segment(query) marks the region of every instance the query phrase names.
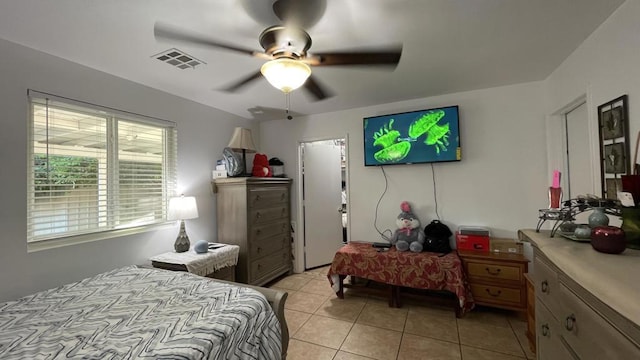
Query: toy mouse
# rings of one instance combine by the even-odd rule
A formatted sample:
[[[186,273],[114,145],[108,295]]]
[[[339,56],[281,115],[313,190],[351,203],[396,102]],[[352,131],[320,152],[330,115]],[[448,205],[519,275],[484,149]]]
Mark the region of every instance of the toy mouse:
[[[419,221],[412,211],[410,205],[406,200],[401,203],[401,209],[402,211],[398,216],[396,221],[397,227],[391,239],[391,244],[395,244],[397,251],[405,251],[409,250],[413,252],[422,252],[425,239],[425,235],[420,226],[420,222]]]

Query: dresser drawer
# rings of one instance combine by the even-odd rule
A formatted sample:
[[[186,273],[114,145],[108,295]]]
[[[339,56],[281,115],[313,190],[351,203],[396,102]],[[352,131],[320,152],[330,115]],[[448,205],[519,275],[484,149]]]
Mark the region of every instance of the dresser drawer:
[[[263,224],[271,222],[281,219],[289,217],[288,210],[288,206],[282,205],[283,206],[269,208],[251,209],[248,215],[248,220],[250,224]]]
[[[257,259],[263,256],[273,253],[277,251],[285,248],[288,244],[290,240],[290,235],[286,232],[284,233],[269,237],[259,239],[250,243],[249,255],[250,259]]]
[[[640,348],[637,347],[604,319],[563,284],[560,287],[563,309],[562,316],[558,319],[562,330],[562,335],[566,341],[582,360],[595,359],[599,360],[608,359],[640,359]]]
[[[272,272],[276,271],[284,267],[290,259],[287,252],[277,252],[261,258],[257,260],[250,262],[250,275],[249,280],[252,282],[259,281],[263,277],[267,275]]]
[[[261,225],[256,225],[252,226],[249,230],[249,240],[252,244],[254,241],[259,242],[265,239],[278,235],[286,234],[289,230],[289,225],[288,221],[280,221],[278,222]]]
[[[557,272],[544,260],[540,254],[535,253],[534,266],[535,272],[533,276],[535,293],[537,298],[546,305],[549,310],[554,316],[559,317],[561,313],[561,305],[559,301],[560,292]]]
[[[484,279],[487,280],[492,279],[509,280],[520,283],[523,278],[523,267],[516,264],[513,265],[509,264],[497,264],[485,262],[477,262],[469,261],[467,264],[467,273],[470,278]]]
[[[249,208],[258,208],[271,207],[277,204],[288,204],[289,200],[288,195],[288,188],[284,187],[254,187],[249,189],[248,194],[248,202]]]
[[[521,288],[512,288],[480,284],[471,284],[470,286],[474,299],[479,303],[491,303],[508,305],[525,308],[524,299],[524,295]]]
[[[536,327],[535,331],[536,337],[536,350],[537,358],[543,360],[573,360],[578,359],[568,348],[563,342],[561,335],[561,329],[560,325],[555,318],[544,305],[538,304],[536,307],[535,321]]]

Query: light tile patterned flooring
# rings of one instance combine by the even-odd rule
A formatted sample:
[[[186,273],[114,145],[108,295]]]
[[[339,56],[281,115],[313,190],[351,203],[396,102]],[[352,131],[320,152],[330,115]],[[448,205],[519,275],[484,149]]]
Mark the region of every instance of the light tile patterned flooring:
[[[389,308],[386,298],[367,295],[354,289],[345,289],[345,299],[338,299],[332,290],[326,276],[329,267],[323,267],[300,274],[294,274],[280,279],[269,286],[285,290],[290,293],[284,307],[290,335],[288,360],[366,360],[370,359],[391,360],[431,359],[446,360],[503,360],[536,359],[529,349],[525,334],[526,322],[514,313],[481,307],[477,307],[461,319],[457,319],[452,308],[414,300],[403,300],[403,308]]]

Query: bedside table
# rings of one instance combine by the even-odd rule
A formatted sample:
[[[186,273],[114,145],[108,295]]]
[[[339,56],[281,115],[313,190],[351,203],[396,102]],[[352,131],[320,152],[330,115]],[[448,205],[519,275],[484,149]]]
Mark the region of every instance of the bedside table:
[[[169,252],[157,255],[150,258],[153,267],[169,270],[189,272],[201,276],[230,281],[235,281],[235,269],[237,264],[239,252],[239,246],[228,244],[219,248],[211,249],[206,253],[199,254],[195,252],[192,247],[189,251],[183,253]]]
[[[457,250],[458,254],[462,261],[465,272],[476,304],[518,311],[525,313],[527,309],[527,294],[524,274],[527,273],[529,260],[520,254],[497,253]]]

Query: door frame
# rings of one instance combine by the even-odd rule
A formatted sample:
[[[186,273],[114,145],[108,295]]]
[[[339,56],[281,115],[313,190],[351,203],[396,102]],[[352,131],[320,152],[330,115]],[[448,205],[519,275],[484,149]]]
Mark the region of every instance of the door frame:
[[[304,235],[305,231],[304,225],[305,221],[304,214],[304,207],[303,170],[303,163],[304,157],[302,149],[303,144],[309,142],[344,139],[345,143],[345,173],[346,185],[347,207],[347,242],[350,238],[350,212],[351,205],[349,200],[350,196],[349,187],[350,187],[349,164],[349,138],[348,133],[342,135],[306,138],[297,141],[297,177],[299,180],[296,185],[297,195],[297,213],[295,217],[296,221],[292,226],[294,233],[294,273],[301,273],[305,271],[304,247],[305,241]]]
[[[600,185],[596,180],[597,175],[599,180],[600,171],[599,158],[598,137],[598,131],[597,114],[592,109],[592,93],[589,86],[586,92],[569,102],[546,117],[547,147],[547,158],[548,174],[547,179],[551,179],[554,170],[559,169],[566,170],[566,130],[564,126],[565,120],[565,115],[582,103],[586,103],[587,121],[589,129],[589,144],[590,152],[588,155],[592,162],[590,178],[591,182],[592,194],[597,194],[601,193]],[[566,188],[568,180],[566,176],[562,176],[562,186]]]

